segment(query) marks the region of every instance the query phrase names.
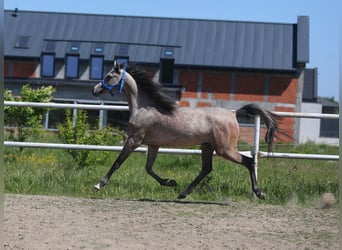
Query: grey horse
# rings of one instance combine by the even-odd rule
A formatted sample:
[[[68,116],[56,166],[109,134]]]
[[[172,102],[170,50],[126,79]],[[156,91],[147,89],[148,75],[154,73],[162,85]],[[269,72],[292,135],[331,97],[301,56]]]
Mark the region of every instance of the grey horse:
[[[127,131],[127,137],[121,152],[108,172],[99,183],[94,186],[94,190],[97,191],[107,184],[112,175],[121,165],[125,160],[139,145],[144,144],[148,146],[148,150],[146,166],[147,173],[164,186],[173,187],[177,185],[176,181],[171,179],[163,179],[154,172],[152,167],[157,155],[160,146],[188,146],[201,145],[201,152],[202,166],[199,175],[179,194],[178,198],[185,198],[212,170],[212,164],[213,152],[226,159],[244,166],[249,170],[253,191],[258,198],[265,199],[264,195],[257,183],[253,158],[240,154],[237,149],[237,145],[239,137],[239,127],[237,118],[253,118],[258,114],[267,127],[265,138],[270,152],[274,144],[275,133],[279,130],[277,123],[277,116],[271,112],[264,109],[255,104],[247,104],[234,112],[223,108],[216,107],[208,108],[191,108],[178,106],[176,102],[163,92],[160,84],[151,80],[143,68],[136,65],[120,66],[115,60],[113,69],[105,75],[104,79],[94,86],[92,92],[95,97],[107,92],[111,94],[121,91],[127,95],[130,113]]]

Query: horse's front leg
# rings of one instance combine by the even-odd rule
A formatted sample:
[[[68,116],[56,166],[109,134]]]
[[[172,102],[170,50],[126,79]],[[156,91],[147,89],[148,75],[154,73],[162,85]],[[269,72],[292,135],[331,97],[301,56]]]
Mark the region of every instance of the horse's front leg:
[[[164,186],[173,187],[177,186],[177,182],[175,180],[169,179],[163,179],[156,174],[153,170],[152,167],[155,160],[158,152],[159,146],[149,145],[148,146],[148,152],[147,156],[146,169],[147,173],[160,183],[160,185]]]
[[[142,141],[141,136],[134,136],[136,137],[131,137],[127,138],[127,139],[122,150],[110,169],[106,175],[102,178],[100,182],[96,184],[93,188],[94,191],[97,191],[107,184],[112,175],[121,165],[127,158],[130,154],[132,152],[140,145]]]

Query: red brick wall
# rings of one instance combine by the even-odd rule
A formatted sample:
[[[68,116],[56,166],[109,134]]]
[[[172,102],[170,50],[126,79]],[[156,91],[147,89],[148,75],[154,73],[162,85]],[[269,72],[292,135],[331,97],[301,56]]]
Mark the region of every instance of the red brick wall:
[[[265,88],[265,80],[263,75],[253,75],[241,74],[237,74],[236,77],[236,81],[234,93],[234,100],[243,101],[249,101],[253,102],[262,101],[264,100]]]
[[[182,95],[182,98],[197,98],[198,87],[199,77],[199,71],[195,70],[196,71],[181,71],[179,75],[179,83],[184,86],[185,90]]]
[[[201,97],[203,98],[207,98],[207,93],[212,93],[215,100],[229,100],[230,98],[231,84],[231,74],[226,72],[204,72],[203,75],[202,86],[202,90]]]
[[[209,102],[197,102],[197,105],[195,106],[200,107],[210,107],[213,105]]]
[[[269,89],[269,94],[268,101],[271,102],[275,102],[288,103],[295,104],[297,99],[298,80],[294,78],[286,77],[272,77],[270,78]]]
[[[206,99],[210,96],[208,94],[212,95],[213,100],[223,100],[227,101],[231,100],[238,101],[261,102],[266,101],[272,103],[277,103],[296,104],[298,85],[298,79],[294,77],[284,76],[270,76],[268,87],[265,83],[265,74],[251,73],[236,73],[234,88],[233,93],[232,93],[232,84],[231,80],[233,72],[209,71],[202,71],[203,78],[202,81],[202,92],[199,94],[199,80],[200,70],[181,70],[179,74],[179,83],[185,87],[185,91],[182,96],[183,100],[188,98],[193,99]],[[231,99],[231,93],[233,95],[233,99]]]
[[[5,61],[4,66],[4,76],[7,77],[9,76],[9,63],[6,63]]]
[[[187,101],[180,101],[178,102],[180,106],[185,107],[190,107],[190,103]]]
[[[36,71],[35,73],[36,68],[36,64],[31,62],[14,62],[13,65],[13,72],[12,77],[25,78],[35,78],[36,76]]]
[[[253,127],[240,125],[239,130],[240,130],[240,134],[239,139],[241,141],[249,144],[253,144],[254,140],[254,129]],[[265,127],[261,127],[260,130],[260,142],[263,142],[264,144],[264,138],[266,133],[266,129]]]
[[[179,84],[183,85],[186,89],[180,101],[181,106],[195,107],[212,106],[216,106],[221,104],[226,101],[228,107],[233,101],[244,102],[266,102],[271,107],[277,107],[272,111],[295,111],[298,88],[298,80],[295,76],[283,75],[272,75],[272,73],[263,73],[241,72],[227,71],[179,70]],[[283,118],[280,123],[280,128],[293,137],[295,129],[295,120],[292,118]],[[252,143],[254,135],[254,129],[251,127],[245,127],[241,126],[240,139],[245,142]],[[293,138],[280,135],[280,139],[284,142],[292,142]],[[260,137],[262,141],[266,130],[264,127],[263,132]],[[235,83],[232,82],[233,74],[235,74]],[[200,83],[200,74],[202,74],[202,82]],[[202,85],[202,92],[199,92],[201,83]],[[289,109],[289,105],[294,107]]]
[[[278,134],[279,136],[279,137],[278,141],[285,142],[293,142],[294,131],[295,127],[295,118],[283,117],[279,120],[279,128],[285,132],[287,134],[291,136],[287,136],[282,134]],[[282,107],[276,107],[274,111],[285,112],[295,112],[295,110],[294,108]]]

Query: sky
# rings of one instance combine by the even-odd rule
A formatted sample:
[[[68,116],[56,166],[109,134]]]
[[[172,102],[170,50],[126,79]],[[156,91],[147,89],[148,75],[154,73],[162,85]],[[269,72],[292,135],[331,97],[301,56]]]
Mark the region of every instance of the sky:
[[[145,16],[189,18],[210,19],[240,21],[246,21],[290,23],[297,23],[297,16],[309,16],[310,34],[310,62],[305,66],[308,68],[318,68],[318,95],[322,97],[332,97],[339,102],[339,72],[341,65],[339,65],[340,53],[341,32],[342,0],[288,0],[284,1],[260,0],[240,0],[236,1],[224,0],[212,0],[208,1],[200,0],[131,0],[127,1],[121,0],[60,0],[56,1],[42,0],[4,0],[4,9],[11,9],[43,11],[58,12],[87,13],[116,15]]]

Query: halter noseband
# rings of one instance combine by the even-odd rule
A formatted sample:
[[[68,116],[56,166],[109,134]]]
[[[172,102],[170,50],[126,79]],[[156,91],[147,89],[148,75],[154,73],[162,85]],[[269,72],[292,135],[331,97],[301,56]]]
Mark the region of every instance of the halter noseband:
[[[125,80],[126,74],[126,64],[125,64],[122,72],[122,76],[119,82],[114,84],[115,85],[110,85],[107,83],[106,83],[104,79],[100,81],[102,88],[103,88],[109,91],[109,92],[112,96],[114,95],[112,91],[113,91],[113,89],[119,88],[120,95],[122,92]]]

